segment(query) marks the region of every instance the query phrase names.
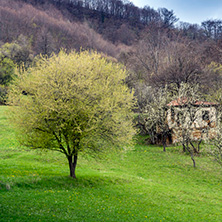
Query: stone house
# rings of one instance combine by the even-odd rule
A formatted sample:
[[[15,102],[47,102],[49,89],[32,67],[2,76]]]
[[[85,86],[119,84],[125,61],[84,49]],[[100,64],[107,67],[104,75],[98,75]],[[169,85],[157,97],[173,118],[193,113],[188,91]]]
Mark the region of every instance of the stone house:
[[[167,121],[169,128],[170,132],[168,140],[168,143],[176,143],[181,141],[185,132],[189,127],[189,135],[192,141],[197,141],[216,138],[215,137],[217,133],[216,131],[217,121],[217,110],[218,104],[210,102],[202,101],[195,101],[191,102],[186,98],[181,98],[183,99],[178,99],[170,102],[167,106]]]

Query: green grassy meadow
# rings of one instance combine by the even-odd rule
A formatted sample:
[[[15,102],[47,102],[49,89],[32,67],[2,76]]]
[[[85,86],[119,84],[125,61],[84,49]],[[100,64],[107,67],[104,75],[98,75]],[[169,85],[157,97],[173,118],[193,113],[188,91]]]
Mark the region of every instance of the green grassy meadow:
[[[136,221],[140,222],[147,221],[161,222],[168,221],[204,221],[208,222],[222,221],[222,168],[206,156],[196,157],[197,169],[193,168],[190,156],[182,153],[179,147],[169,147],[165,154],[160,147],[137,144],[131,151],[108,154],[105,159],[79,158],[77,168],[77,180],[70,179],[67,160],[62,154],[50,152],[42,152],[20,147],[15,138],[14,132],[6,117],[7,107],[1,106],[0,111],[0,221],[67,221],[116,221]]]

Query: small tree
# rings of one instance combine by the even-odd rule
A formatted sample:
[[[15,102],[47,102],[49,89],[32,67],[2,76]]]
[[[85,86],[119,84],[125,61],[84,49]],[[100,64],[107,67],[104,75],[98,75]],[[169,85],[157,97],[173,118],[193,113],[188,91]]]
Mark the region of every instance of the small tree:
[[[206,146],[208,154],[212,157],[214,161],[215,161],[222,166],[222,114],[221,110],[218,109],[217,116],[217,122],[216,135],[214,139],[208,139]]]
[[[14,72],[15,66],[15,65],[11,59],[7,58],[2,58],[1,53],[0,54],[0,85],[8,85],[11,80],[12,80]]]
[[[209,142],[208,147],[208,152],[211,157],[218,163],[222,166],[222,130],[220,125],[219,131],[216,138],[213,140]]]
[[[175,109],[174,111],[176,115],[176,119],[175,124],[177,124],[177,127],[175,127],[174,132],[175,133],[177,138],[181,138],[181,142],[183,147],[183,152],[187,151],[190,155],[193,162],[193,166],[195,167],[196,165],[194,157],[195,154],[199,153],[199,146],[202,140],[202,138],[199,139],[198,143],[198,147],[195,147],[194,143],[193,142],[192,133],[194,129],[196,123],[198,122],[199,118],[198,112],[201,110],[203,104],[199,101],[200,98],[199,89],[198,85],[194,86],[192,86],[188,84],[183,83],[179,89],[179,91],[177,95],[177,100],[176,100],[179,107],[179,108],[176,113]]]
[[[31,51],[30,48],[30,44],[28,40],[25,36],[21,35],[20,35],[17,40],[11,43],[5,43],[0,49],[0,56],[2,59],[6,58],[11,60],[18,66],[22,66],[24,63],[26,67],[31,63],[32,59]]]
[[[7,94],[7,85],[9,84],[13,77],[14,73],[15,65],[11,59],[3,56],[3,54],[1,52],[1,47],[0,49],[0,104],[4,104]]]
[[[120,148],[127,144],[131,143],[135,131],[132,125],[132,113],[131,109],[134,104],[134,99],[133,94],[123,82],[126,76],[125,71],[120,65],[112,63],[105,58],[95,52],[84,52],[67,54],[62,51],[57,55],[55,55],[48,59],[43,58],[37,62],[35,67],[33,67],[19,75],[12,86],[9,95],[9,102],[13,113],[12,117],[19,133],[19,140],[22,144],[34,149],[45,149],[57,151],[63,153],[67,158],[69,165],[71,177],[76,178],[75,170],[77,162],[77,158],[80,152],[87,152],[96,153],[105,149],[110,149],[116,147]]]
[[[163,151],[166,151],[166,144],[167,136],[169,135],[170,131],[169,126],[167,122],[167,104],[169,103],[170,97],[167,87],[166,87],[162,89],[156,89],[150,90],[151,95],[150,96],[150,101],[146,101],[146,106],[141,115],[143,120],[142,122],[146,131],[150,136],[153,143],[157,143],[158,137],[160,138],[163,146]]]

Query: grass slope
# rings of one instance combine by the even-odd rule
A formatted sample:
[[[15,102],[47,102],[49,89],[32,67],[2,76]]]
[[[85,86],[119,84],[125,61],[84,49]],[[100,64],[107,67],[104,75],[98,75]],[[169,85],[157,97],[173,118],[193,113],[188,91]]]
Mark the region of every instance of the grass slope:
[[[0,107],[0,221],[88,221],[176,221],[222,221],[222,199],[221,168],[206,157],[196,157],[197,169],[193,169],[190,157],[180,153],[179,149],[174,147],[168,148],[165,154],[160,147],[149,147],[145,145],[136,145],[134,149],[126,153],[111,154],[105,159],[100,160],[88,158],[80,158],[77,168],[77,181],[67,177],[69,173],[67,161],[62,155],[50,152],[42,153],[20,147],[16,140],[5,114],[7,107]]]

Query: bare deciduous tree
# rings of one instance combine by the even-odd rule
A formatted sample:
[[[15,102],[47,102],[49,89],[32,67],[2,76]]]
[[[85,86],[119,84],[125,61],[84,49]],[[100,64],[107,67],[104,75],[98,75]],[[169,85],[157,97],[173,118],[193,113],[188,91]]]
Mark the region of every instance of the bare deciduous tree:
[[[177,108],[173,104],[169,104],[171,109],[171,116],[173,110],[174,114],[174,121],[173,132],[178,141],[182,144],[184,153],[186,150],[190,155],[193,162],[193,166],[196,167],[196,163],[194,158],[195,154],[199,154],[199,146],[202,140],[202,134],[207,133],[205,130],[201,131],[201,135],[198,139],[193,137],[193,133],[197,125],[200,125],[199,121],[202,121],[202,113],[201,111],[204,103],[200,101],[200,93],[198,85],[195,86],[183,83],[180,88],[177,95],[177,99],[175,100]],[[196,147],[194,142],[195,140],[198,142]]]

